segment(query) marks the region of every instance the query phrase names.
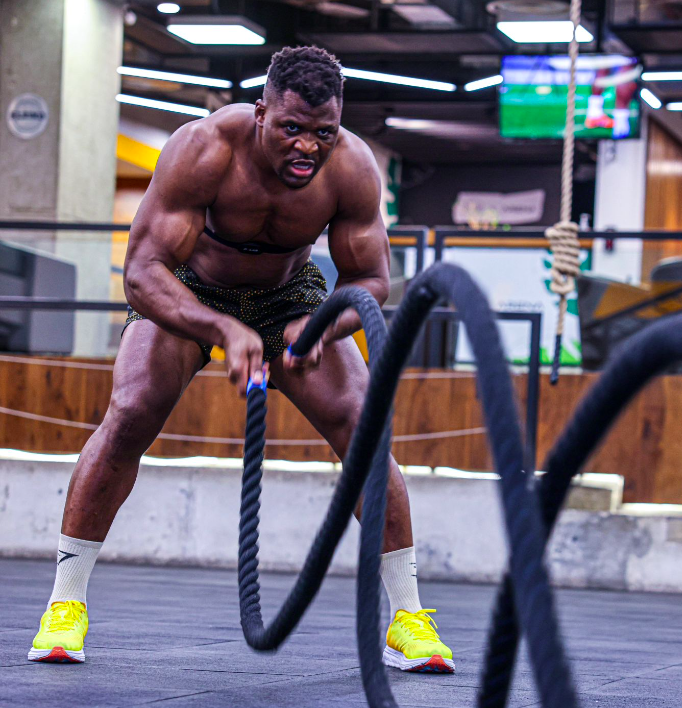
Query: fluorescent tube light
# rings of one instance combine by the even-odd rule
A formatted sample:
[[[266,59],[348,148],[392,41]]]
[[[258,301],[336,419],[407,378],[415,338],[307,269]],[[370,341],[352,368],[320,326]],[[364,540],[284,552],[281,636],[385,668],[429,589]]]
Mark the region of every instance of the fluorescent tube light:
[[[206,117],[211,113],[208,109],[162,101],[144,98],[123,94],[119,94],[115,97],[118,102],[123,103],[151,108],[201,117]]]
[[[497,23],[497,28],[516,43],[567,43],[571,41],[573,34],[573,23],[569,20],[559,20],[555,21],[501,21]],[[582,26],[578,26],[576,33],[578,43],[590,42],[594,39],[593,35]]]
[[[267,75],[263,75],[252,78],[244,80],[240,82],[240,87],[246,89],[255,87],[262,86],[266,83],[267,79]]]
[[[345,77],[402,85],[445,91],[456,91],[456,85],[449,83],[416,78],[347,68],[342,66],[342,72]],[[241,88],[250,88],[264,85],[267,79],[267,75],[264,75],[245,80],[239,83]]]
[[[167,26],[168,31],[190,43],[202,45],[261,45],[265,43],[265,29],[241,16],[190,16],[182,15],[169,22]]]
[[[674,111],[682,111],[682,102],[674,102],[672,103],[668,103],[666,106],[667,110]]]
[[[388,116],[385,120],[385,125],[392,128],[408,130],[429,130],[439,127],[439,122],[434,120],[405,118]]]
[[[402,85],[452,92],[456,90],[456,85],[449,83],[382,73],[377,72],[353,69],[343,67],[342,72],[345,77]]]
[[[232,82],[227,80],[210,78],[162,71],[121,66],[117,70],[120,75],[174,82],[218,88],[223,88],[227,89],[232,87]]]
[[[643,73],[641,78],[646,81],[682,81],[682,71],[649,71]]]
[[[174,14],[180,12],[180,7],[178,4],[169,2],[162,2],[157,7],[157,11],[164,14]]]
[[[497,75],[470,82],[464,85],[464,90],[468,92],[482,89],[498,85],[502,83],[503,79],[502,75]]]
[[[643,88],[640,92],[640,96],[648,105],[654,109],[658,109],[662,107],[662,103],[649,89]]]

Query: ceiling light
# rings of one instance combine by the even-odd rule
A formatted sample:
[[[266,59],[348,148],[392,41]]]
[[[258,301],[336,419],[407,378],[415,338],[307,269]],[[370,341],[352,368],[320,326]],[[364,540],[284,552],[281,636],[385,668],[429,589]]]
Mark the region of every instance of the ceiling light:
[[[658,109],[662,107],[662,103],[649,89],[643,88],[640,93],[641,98],[651,107],[654,109]]]
[[[569,20],[558,20],[556,21],[501,21],[497,23],[497,28],[515,42],[520,43],[569,43],[573,36],[573,23]],[[594,39],[593,35],[582,26],[578,26],[576,33],[578,43],[590,42]]]
[[[469,123],[458,121],[419,119],[390,116],[385,119],[385,125],[391,128],[412,131],[435,137],[450,139],[473,139],[478,140],[491,138],[498,135],[498,126],[489,126],[478,123]]]
[[[672,103],[668,103],[666,106],[667,110],[676,111],[682,111],[682,102],[674,102]]]
[[[367,80],[436,90],[449,91],[456,91],[456,85],[449,83],[382,73],[353,69],[342,67],[343,77]],[[264,75],[245,80],[239,83],[241,88],[250,88],[264,85],[267,79],[267,75]]]
[[[158,11],[164,14],[174,14],[180,12],[180,7],[177,3],[166,2],[158,4],[157,8]]]
[[[468,92],[470,91],[474,91],[494,86],[501,84],[503,81],[502,75],[496,75],[490,77],[470,82],[464,85],[464,90]]]
[[[240,87],[246,89],[255,87],[262,86],[266,83],[267,79],[267,75],[263,75],[252,78],[244,80],[240,82]]]
[[[117,70],[120,75],[165,81],[219,88],[223,88],[228,89],[232,87],[232,82],[227,80],[175,73],[162,71],[121,66]]]
[[[643,73],[641,78],[646,81],[682,81],[682,71],[649,71]]]
[[[368,80],[401,85],[445,91],[456,91],[456,85],[449,83],[396,75],[380,73],[371,71],[360,70],[343,67],[342,72],[345,77]]]
[[[172,20],[167,26],[168,31],[190,43],[202,45],[261,45],[265,43],[265,29],[241,16],[182,16]]]
[[[115,99],[121,103],[134,105],[173,112],[201,117],[206,117],[211,113],[208,109],[162,101],[144,98],[123,94],[118,94]]]
[[[439,126],[439,122],[437,121],[425,119],[418,119],[395,117],[387,117],[385,120],[385,125],[392,128],[410,130],[427,130],[435,128]]]

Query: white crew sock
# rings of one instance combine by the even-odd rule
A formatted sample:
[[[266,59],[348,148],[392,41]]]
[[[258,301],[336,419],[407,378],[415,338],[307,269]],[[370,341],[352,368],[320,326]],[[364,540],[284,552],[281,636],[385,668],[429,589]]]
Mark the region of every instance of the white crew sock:
[[[630,116],[630,112],[629,108],[616,108],[613,113],[614,119],[613,138],[620,138],[627,137],[630,133],[630,124],[629,120]]]
[[[85,604],[87,587],[90,576],[103,543],[78,539],[60,534],[58,550],[57,571],[54,587],[48,605],[58,601],[75,600]]]
[[[417,581],[417,571],[416,556],[414,546],[386,553],[381,555],[380,574],[389,598],[390,606],[391,622],[395,617],[396,612],[401,609],[413,613],[422,609],[419,597]]]
[[[590,95],[588,99],[587,118],[591,119],[595,119],[601,117],[604,113],[604,95]]]

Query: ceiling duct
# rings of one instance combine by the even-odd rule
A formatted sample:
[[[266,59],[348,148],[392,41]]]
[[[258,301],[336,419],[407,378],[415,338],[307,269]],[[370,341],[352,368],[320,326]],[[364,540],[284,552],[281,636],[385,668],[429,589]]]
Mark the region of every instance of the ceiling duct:
[[[368,9],[363,8],[340,2],[336,2],[329,0],[325,0],[314,4],[315,11],[325,15],[346,19],[362,19],[368,17],[370,13]]]
[[[413,26],[424,29],[453,29],[459,25],[452,16],[436,5],[420,2],[401,2],[392,4],[392,10]]]
[[[496,16],[499,21],[526,21],[534,19],[553,20],[561,20],[569,17],[569,4],[558,0],[495,0],[487,4],[486,9],[488,13]]]

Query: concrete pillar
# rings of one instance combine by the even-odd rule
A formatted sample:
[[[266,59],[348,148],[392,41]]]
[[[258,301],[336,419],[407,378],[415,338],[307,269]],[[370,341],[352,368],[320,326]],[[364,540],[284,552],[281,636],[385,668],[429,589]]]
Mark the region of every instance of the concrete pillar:
[[[601,141],[599,146],[596,187],[594,228],[599,231],[609,229],[624,231],[642,231],[644,227],[647,145],[647,125],[643,115],[641,136],[638,140]],[[603,240],[595,239],[593,251],[592,272],[598,275],[636,284],[641,281],[642,240],[616,240],[612,251],[607,251]]]
[[[121,7],[108,0],[1,0],[0,5],[0,218],[70,221],[111,221],[115,188],[118,105],[114,98],[119,90],[120,78],[116,71],[121,61],[123,28]],[[0,233],[0,237],[23,243],[76,263],[78,270],[77,295],[78,299],[109,299],[110,288],[111,233],[58,233],[12,234]],[[20,137],[12,129],[8,110],[19,97],[29,93],[42,99],[49,115],[44,130],[34,137]],[[109,315],[81,313],[76,318],[75,354],[96,355],[106,353],[109,336]]]

